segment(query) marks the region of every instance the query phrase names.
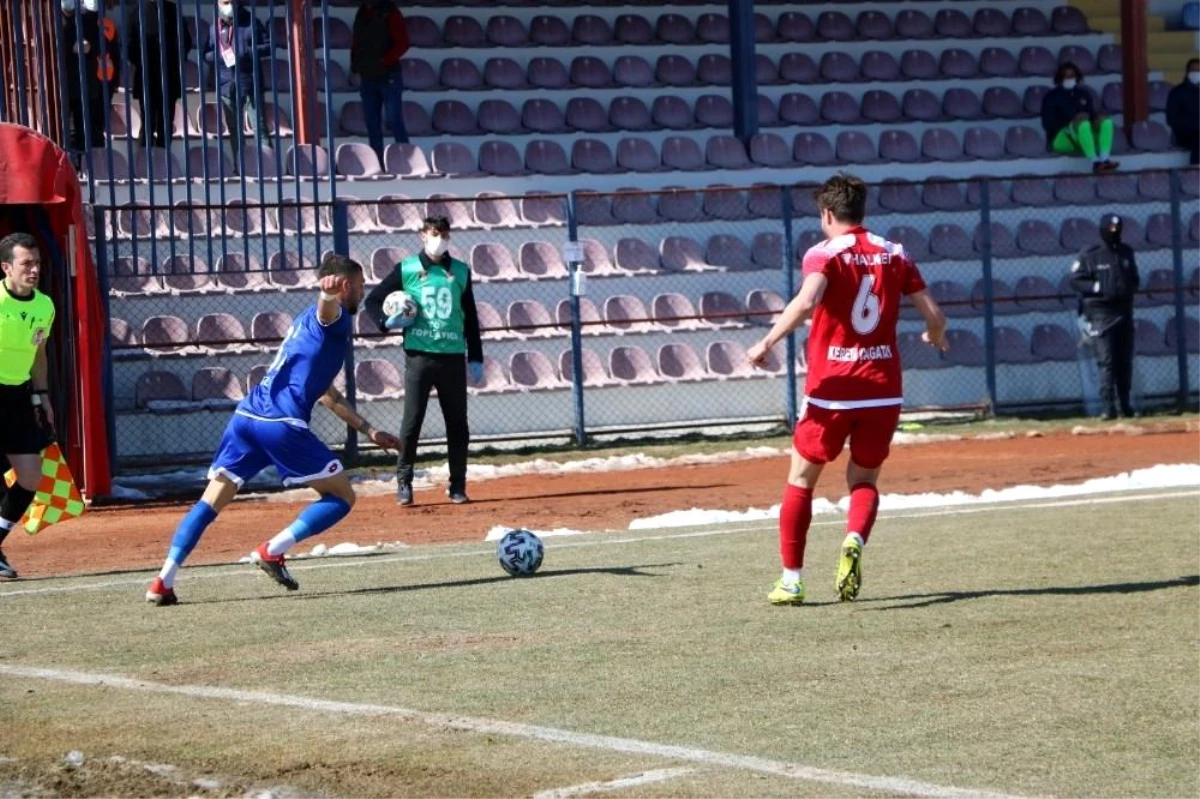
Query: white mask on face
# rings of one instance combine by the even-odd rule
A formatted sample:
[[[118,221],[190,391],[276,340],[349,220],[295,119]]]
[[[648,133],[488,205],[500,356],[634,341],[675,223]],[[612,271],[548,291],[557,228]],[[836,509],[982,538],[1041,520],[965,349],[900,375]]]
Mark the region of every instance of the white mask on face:
[[[1077,83],[1076,78],[1067,78],[1062,81],[1062,87],[1068,91],[1072,90],[1076,87]]]
[[[441,236],[431,234],[426,237],[424,248],[427,255],[433,260],[439,260],[447,251],[449,246],[449,242]]]
[[[74,12],[78,6],[78,0],[61,0],[61,10],[65,13]]]
[[[232,19],[234,11],[232,4],[228,5],[218,5],[218,11],[221,17],[227,20]]]
[[[1200,72],[1193,71],[1188,73],[1187,78],[1190,83],[1194,85],[1200,85]]]

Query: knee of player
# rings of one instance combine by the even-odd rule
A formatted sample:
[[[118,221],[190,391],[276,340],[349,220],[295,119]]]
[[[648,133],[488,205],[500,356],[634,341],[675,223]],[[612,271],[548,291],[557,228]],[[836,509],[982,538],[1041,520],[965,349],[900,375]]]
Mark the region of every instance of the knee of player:
[[[356,493],[353,487],[348,483],[339,490],[331,495],[345,503],[348,510],[353,508],[357,499]]]

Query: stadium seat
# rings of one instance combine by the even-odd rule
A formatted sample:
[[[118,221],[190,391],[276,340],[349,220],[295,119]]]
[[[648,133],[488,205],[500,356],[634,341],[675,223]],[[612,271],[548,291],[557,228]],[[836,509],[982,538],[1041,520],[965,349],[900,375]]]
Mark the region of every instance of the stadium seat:
[[[1185,350],[1189,353],[1195,353],[1200,351],[1200,321],[1186,313],[1183,319]],[[1177,317],[1173,316],[1164,323],[1166,345],[1171,352],[1175,352],[1178,346]]]
[[[571,159],[571,168],[578,171],[596,174],[605,174],[619,171],[613,154],[607,143],[598,139],[578,139],[572,144]]]
[[[660,378],[649,355],[642,347],[634,345],[615,346],[609,353],[609,371],[613,380],[625,384],[643,384],[659,382]]]
[[[684,382],[702,381],[708,377],[704,366],[695,350],[688,343],[673,343],[660,346],[657,355],[658,371],[663,377],[673,381]]]
[[[155,315],[147,318],[143,323],[141,334],[141,339],[144,347],[149,350],[154,350],[160,353],[173,352],[178,353],[191,346],[190,335],[187,323],[182,319],[173,315]]]
[[[560,251],[555,245],[542,241],[526,241],[521,244],[519,250],[519,267],[523,275],[535,279],[559,279],[567,277],[568,273],[567,268]]]
[[[702,199],[699,193],[695,191],[677,189],[676,187],[665,187],[664,192],[658,195],[658,203],[657,212],[659,217],[664,220],[674,222],[692,222],[700,220],[703,215]]]
[[[674,272],[684,272],[711,271],[711,267],[706,262],[699,246],[695,241],[688,237],[672,235],[664,237],[661,241],[659,249],[661,266],[663,270]]]
[[[941,117],[941,105],[936,96],[927,90],[921,89],[907,89],[902,97],[901,102],[902,113],[905,118],[912,121],[922,121],[926,122],[939,121]]]
[[[710,290],[705,292],[700,296],[698,309],[700,318],[703,324],[716,328],[737,328],[746,326],[746,310],[735,296],[727,292]]]
[[[671,331],[690,330],[696,329],[699,325],[698,315],[691,301],[685,296],[677,292],[665,292],[656,295],[652,298],[650,307],[651,315],[657,324]]]
[[[562,146],[559,142],[553,139],[535,139],[526,143],[524,155],[524,166],[530,173],[547,175],[564,174],[571,173],[572,167]]]
[[[949,349],[945,356],[952,365],[974,368],[981,367],[986,364],[986,355],[983,344],[978,335],[973,330],[962,328],[950,328],[946,333]]]
[[[656,328],[642,300],[632,295],[619,294],[610,296],[605,299],[603,307],[603,316],[605,324],[616,332],[623,333],[648,331]]]
[[[136,409],[161,410],[173,410],[189,402],[189,393],[179,376],[171,372],[156,370],[150,370],[138,376],[135,386],[135,405]]]
[[[918,333],[907,331],[903,331],[897,334],[897,347],[902,367],[906,370],[917,370],[946,368],[951,365],[950,361],[944,358],[936,349],[922,341]]]
[[[1034,355],[1029,341],[1023,332],[1014,327],[1001,325],[995,328],[994,336],[996,359],[998,363],[1015,364],[1029,364],[1038,361],[1039,357]]]
[[[612,200],[612,215],[619,223],[634,224],[649,224],[658,222],[657,211],[654,204],[653,195],[643,193],[635,189],[618,189]]]
[[[396,366],[389,360],[371,358],[358,361],[355,365],[355,383],[357,394],[365,400],[393,399],[403,396],[404,390],[403,379]]]
[[[747,294],[746,301],[747,316],[752,324],[768,327],[774,324],[786,304],[782,297],[776,292],[764,289],[753,289]]]
[[[1077,342],[1077,336],[1072,336],[1063,326],[1056,324],[1039,324],[1034,327],[1031,337],[1031,351],[1035,360],[1044,361],[1076,361],[1078,357]]]
[[[202,402],[210,406],[233,406],[245,396],[240,379],[228,369],[223,367],[202,367],[193,373],[191,381],[191,401]]]
[[[1173,350],[1167,346],[1164,332],[1154,321],[1139,317],[1134,317],[1134,343],[1135,355],[1152,357],[1170,355],[1174,354]]]
[[[710,373],[723,379],[738,378],[749,378],[766,376],[765,372],[755,370],[749,363],[745,349],[739,342],[723,340],[710,342],[705,350],[705,362],[707,369]]]
[[[183,294],[202,293],[217,288],[214,279],[203,260],[198,257],[194,258],[189,255],[176,255],[165,259],[160,269],[165,289],[175,294]]]
[[[706,263],[734,271],[741,271],[752,270],[758,268],[753,263],[750,250],[738,237],[726,234],[715,234],[709,238],[705,248],[704,256]]]
[[[1064,307],[1057,287],[1045,278],[1039,275],[1026,275],[1019,278],[1014,287],[1014,291],[1017,307],[1023,311],[1057,312],[1062,311]]]
[[[1007,315],[1020,313],[1024,310],[1017,306],[1014,291],[1008,283],[1002,280],[993,278],[992,283],[993,315]],[[980,278],[974,282],[971,295],[972,304],[977,314],[984,315],[986,307],[985,289],[985,278]]]
[[[508,370],[512,384],[520,388],[534,390],[543,390],[563,388],[569,385],[559,377],[553,364],[545,354],[539,351],[522,350],[513,353],[510,357]]]
[[[934,22],[924,11],[913,9],[903,9],[898,12],[895,18],[894,29],[895,38],[902,39],[926,39],[933,38],[936,32]]]
[[[594,302],[588,297],[579,297],[579,312],[582,335],[599,335],[607,332],[604,326],[604,321]],[[565,299],[556,304],[555,318],[560,328],[569,330],[571,323],[571,300]]]
[[[582,382],[585,387],[596,387],[612,385],[614,382],[607,372],[603,361],[595,351],[589,348],[584,348],[580,351]],[[559,372],[566,383],[574,383],[574,358],[571,348],[561,351],[559,358]]]
[[[277,311],[257,312],[251,320],[250,331],[250,339],[264,348],[272,349],[278,345],[286,335],[293,322],[292,315]],[[364,313],[363,318],[367,318]]]
[[[504,281],[520,279],[521,275],[509,249],[502,244],[478,244],[471,247],[469,258],[472,274],[484,280]]]

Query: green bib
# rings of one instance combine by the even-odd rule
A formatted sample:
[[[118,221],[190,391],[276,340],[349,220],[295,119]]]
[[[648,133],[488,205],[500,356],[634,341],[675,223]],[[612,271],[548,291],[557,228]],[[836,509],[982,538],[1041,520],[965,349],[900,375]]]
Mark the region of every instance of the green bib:
[[[415,321],[405,332],[405,349],[438,354],[466,354],[462,297],[468,285],[469,267],[463,262],[452,258],[449,272],[439,264],[426,271],[419,256],[411,256],[400,263],[403,288],[418,305],[420,309]]]
[[[12,297],[0,279],[0,385],[16,386],[29,382],[37,348],[49,337],[55,314],[54,304],[48,295],[36,290],[31,297],[23,300]]]

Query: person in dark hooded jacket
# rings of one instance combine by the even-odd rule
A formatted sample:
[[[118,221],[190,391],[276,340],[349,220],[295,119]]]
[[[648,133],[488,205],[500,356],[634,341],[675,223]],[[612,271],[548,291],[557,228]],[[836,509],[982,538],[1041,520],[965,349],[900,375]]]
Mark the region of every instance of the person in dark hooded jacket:
[[[1134,415],[1131,398],[1134,339],[1133,301],[1141,282],[1133,250],[1122,241],[1123,222],[1118,214],[1107,214],[1101,219],[1100,230],[1101,242],[1081,252],[1072,266],[1070,279],[1072,287],[1080,296],[1080,305],[1087,335],[1091,338],[1096,353],[1104,420],[1116,419],[1118,412],[1127,418]]]
[[[1065,155],[1083,155],[1093,162],[1093,171],[1097,173],[1116,169],[1119,164],[1110,158],[1114,136],[1114,127],[1111,119],[1097,114],[1093,94],[1083,84],[1083,76],[1077,65],[1068,61],[1060,65],[1054,78],[1055,87],[1044,96],[1041,111],[1041,119],[1049,151]]]
[[[1166,111],[1167,124],[1173,132],[1175,144],[1188,150],[1190,155],[1190,164],[1195,165],[1200,163],[1200,59],[1193,58],[1188,61],[1183,81],[1172,89],[1168,96]]]

